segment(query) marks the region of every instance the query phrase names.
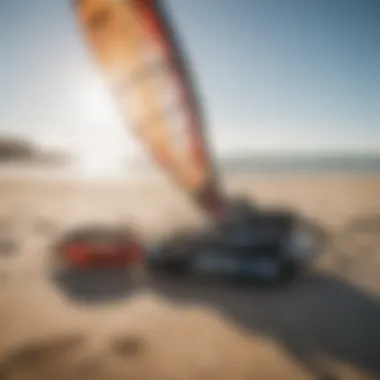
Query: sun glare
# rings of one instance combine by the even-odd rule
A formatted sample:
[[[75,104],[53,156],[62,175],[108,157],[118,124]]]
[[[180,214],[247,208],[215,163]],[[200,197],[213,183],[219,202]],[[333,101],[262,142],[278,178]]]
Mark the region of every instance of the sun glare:
[[[123,171],[128,144],[128,134],[124,131],[125,127],[120,119],[120,115],[112,97],[107,91],[103,83],[96,78],[86,82],[78,92],[78,118],[81,125],[80,130],[82,135],[76,139],[75,148],[79,163],[77,167],[80,175],[91,178],[116,176],[120,175]]]
[[[86,178],[106,178],[117,177],[122,175],[122,171],[121,158],[114,155],[109,155],[109,151],[101,153],[103,147],[99,147],[99,151],[97,152],[95,147],[95,148],[83,153],[78,166],[79,174]]]
[[[105,83],[95,76],[95,77],[88,80],[81,86],[78,92],[78,103],[77,101],[79,117],[85,124],[103,125],[102,126],[107,128],[110,123],[114,123],[119,121],[118,118],[119,116],[117,107],[114,100],[108,90]]]

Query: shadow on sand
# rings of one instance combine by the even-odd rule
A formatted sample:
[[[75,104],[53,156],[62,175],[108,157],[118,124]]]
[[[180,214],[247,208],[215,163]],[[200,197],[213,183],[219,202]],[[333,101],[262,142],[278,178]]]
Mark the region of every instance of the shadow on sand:
[[[207,284],[186,280],[178,280],[166,277],[155,277],[152,288],[153,292],[181,301],[189,301],[211,305],[234,319],[241,325],[257,333],[273,337],[291,354],[300,362],[307,367],[319,378],[327,378],[325,369],[320,361],[321,358],[328,358],[349,364],[359,369],[365,370],[373,374],[375,378],[380,377],[380,305],[376,300],[350,284],[324,274],[316,274],[310,277],[285,288],[268,290],[223,284]],[[126,279],[126,272],[103,272],[101,276],[94,273],[86,277],[72,276],[59,279],[71,295],[83,300],[92,301],[130,294],[134,292]]]
[[[318,375],[324,375],[324,370],[318,362],[320,358],[327,357],[351,364],[355,367],[366,370],[380,377],[380,304],[368,295],[347,283],[326,275],[318,274],[286,288],[275,290],[261,290],[227,286],[205,286],[187,283],[179,284],[167,279],[156,280],[156,288],[167,295],[182,299],[190,299],[207,302],[232,317],[239,323],[255,332],[273,337],[294,356]]]

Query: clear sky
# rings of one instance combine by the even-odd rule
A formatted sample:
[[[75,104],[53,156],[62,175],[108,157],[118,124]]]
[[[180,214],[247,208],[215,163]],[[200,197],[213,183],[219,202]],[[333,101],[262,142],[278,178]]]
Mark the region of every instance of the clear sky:
[[[204,102],[210,136],[218,152],[249,150],[267,150],[276,152],[282,150],[368,150],[380,152],[380,0],[167,0],[166,4],[176,24],[187,53],[197,75],[196,84]],[[68,0],[0,0],[0,132],[24,134],[42,142],[69,145],[86,153],[105,146],[115,153],[123,150],[134,151],[136,147],[133,139],[124,130],[123,123],[94,62],[90,59]]]

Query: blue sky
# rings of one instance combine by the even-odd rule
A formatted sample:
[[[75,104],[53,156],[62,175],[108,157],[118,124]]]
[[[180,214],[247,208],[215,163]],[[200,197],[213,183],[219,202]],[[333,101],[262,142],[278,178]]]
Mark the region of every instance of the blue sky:
[[[197,75],[196,85],[204,102],[210,136],[217,151],[221,153],[241,151],[343,151],[380,151],[380,0],[167,0],[166,4],[175,22],[185,49]],[[85,152],[99,146],[114,152],[134,152],[139,149],[132,138],[126,133],[119,113],[95,64],[88,55],[68,0],[0,0],[0,133],[24,134],[44,143],[61,144]],[[96,113],[97,104],[104,109],[100,115]]]

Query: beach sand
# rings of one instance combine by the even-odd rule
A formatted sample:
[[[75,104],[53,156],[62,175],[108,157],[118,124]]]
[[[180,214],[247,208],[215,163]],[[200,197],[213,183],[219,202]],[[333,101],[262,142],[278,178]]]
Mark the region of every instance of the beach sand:
[[[316,265],[315,272],[285,288],[277,290],[250,289],[186,283],[174,283],[166,279],[159,279],[153,285],[127,291],[125,297],[102,303],[83,303],[63,288],[52,285],[47,275],[51,256],[51,244],[64,229],[89,222],[124,223],[131,225],[148,241],[178,228],[202,223],[202,217],[182,194],[166,182],[101,182],[83,183],[40,180],[0,179],[0,236],[2,240],[12,238],[16,246],[0,256],[0,379],[143,379],[224,380],[273,379],[380,379],[380,304],[380,251],[376,248],[353,252],[353,242],[348,242],[347,256],[337,248],[342,229],[349,222],[353,223],[363,217],[375,219],[380,213],[380,176],[319,176],[261,176],[226,179],[228,193],[244,194],[263,205],[277,205],[289,207],[318,221],[335,237]],[[88,279],[87,287],[95,298],[98,287],[114,286],[117,273],[106,279]]]

